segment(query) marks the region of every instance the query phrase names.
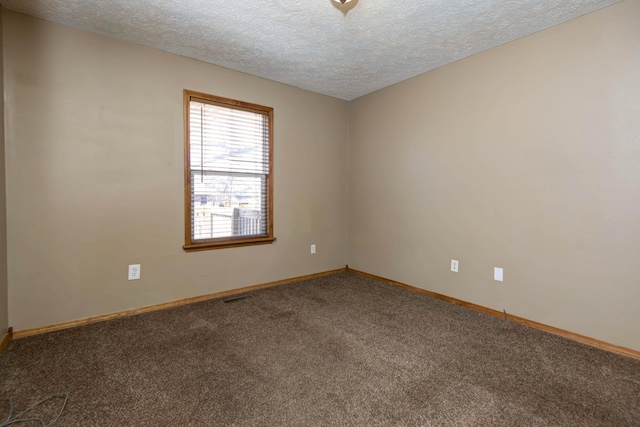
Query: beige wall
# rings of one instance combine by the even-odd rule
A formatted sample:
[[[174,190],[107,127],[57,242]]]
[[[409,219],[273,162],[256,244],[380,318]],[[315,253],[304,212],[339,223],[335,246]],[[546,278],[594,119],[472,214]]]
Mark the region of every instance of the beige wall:
[[[4,101],[0,99],[0,340],[3,338],[8,326],[8,305],[7,274],[7,247],[6,224],[6,202],[5,179],[4,129]],[[3,71],[2,50],[3,41],[2,20],[3,10],[0,6],[0,94],[4,93]]]
[[[9,323],[17,330],[338,268],[346,264],[348,233],[349,266],[610,342],[640,350],[640,315],[634,304],[640,299],[638,254],[640,250],[640,102],[640,2],[629,0],[442,68],[351,102],[347,119],[347,103],[233,71],[5,11],[3,16],[5,43],[7,224],[8,232]],[[183,249],[182,91],[186,88],[275,107],[275,244],[186,254]],[[2,275],[5,249],[0,231],[0,329],[7,325]],[[142,281],[126,281],[126,271],[129,263],[142,263]],[[493,266],[505,268],[505,283],[492,281]],[[460,259],[460,274],[449,273],[449,260]],[[309,243],[318,244],[318,254],[309,255]]]
[[[7,151],[7,186],[9,269],[9,320],[17,330],[340,268],[346,264],[347,196],[347,102],[192,60],[5,11],[5,67]],[[274,228],[277,241],[269,245],[190,253],[183,252],[183,92],[185,88],[275,107],[275,163]],[[127,264],[141,263],[141,281],[127,281]],[[317,254],[310,255],[309,244],[317,244]]]
[[[640,142],[640,2],[629,0],[458,62],[356,100],[350,106],[350,206],[349,267],[375,274],[613,343],[640,350]],[[505,282],[499,283],[492,280],[494,267],[504,267]],[[460,273],[449,272],[450,259],[460,260]]]

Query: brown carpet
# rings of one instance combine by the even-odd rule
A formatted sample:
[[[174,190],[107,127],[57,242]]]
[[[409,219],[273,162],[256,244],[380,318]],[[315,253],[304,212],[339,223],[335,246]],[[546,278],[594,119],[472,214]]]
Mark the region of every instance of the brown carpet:
[[[583,345],[349,273],[345,273],[256,291],[248,298],[228,303],[215,300],[12,341],[0,359],[0,396],[12,396],[17,412],[47,395],[66,391],[70,399],[57,425],[62,426],[634,426],[640,426],[640,362]],[[55,412],[54,407],[40,409],[45,419]]]

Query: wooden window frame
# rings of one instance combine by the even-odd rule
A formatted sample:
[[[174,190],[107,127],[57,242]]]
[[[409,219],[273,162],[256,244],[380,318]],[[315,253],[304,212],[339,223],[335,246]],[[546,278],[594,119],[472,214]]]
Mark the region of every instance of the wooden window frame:
[[[276,239],[273,233],[273,108],[189,90],[184,89],[184,170],[185,174],[184,178],[185,230],[185,242],[183,249],[188,252],[267,244],[273,243]],[[267,236],[254,237],[234,236],[193,241],[192,236],[191,184],[190,139],[190,104],[192,100],[230,108],[254,112],[266,115],[268,119],[268,151],[268,173],[266,177],[267,187],[267,218],[266,222],[267,230]]]

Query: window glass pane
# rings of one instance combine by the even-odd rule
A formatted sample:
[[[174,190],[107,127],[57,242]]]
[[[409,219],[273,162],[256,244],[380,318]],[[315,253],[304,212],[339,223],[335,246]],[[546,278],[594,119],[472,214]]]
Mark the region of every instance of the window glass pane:
[[[191,204],[193,220],[192,225],[192,239],[196,240],[226,237],[249,236],[267,236],[267,183],[265,175],[253,175],[225,174],[209,172],[192,171],[192,187]]]

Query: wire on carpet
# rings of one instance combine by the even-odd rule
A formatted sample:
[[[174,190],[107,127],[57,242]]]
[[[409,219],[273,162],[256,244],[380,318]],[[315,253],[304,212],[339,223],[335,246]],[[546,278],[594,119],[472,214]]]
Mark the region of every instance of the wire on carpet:
[[[0,427],[3,427],[11,425],[16,425],[22,423],[40,422],[41,427],[47,427],[51,426],[56,422],[57,422],[63,412],[68,400],[68,393],[57,393],[46,398],[30,406],[25,410],[14,416],[13,413],[13,403],[11,397],[0,397],[0,399],[9,402],[9,412],[7,418],[0,422]],[[54,418],[47,423],[42,418],[36,417],[24,417],[25,415],[47,402],[58,398],[63,399],[62,405]]]

